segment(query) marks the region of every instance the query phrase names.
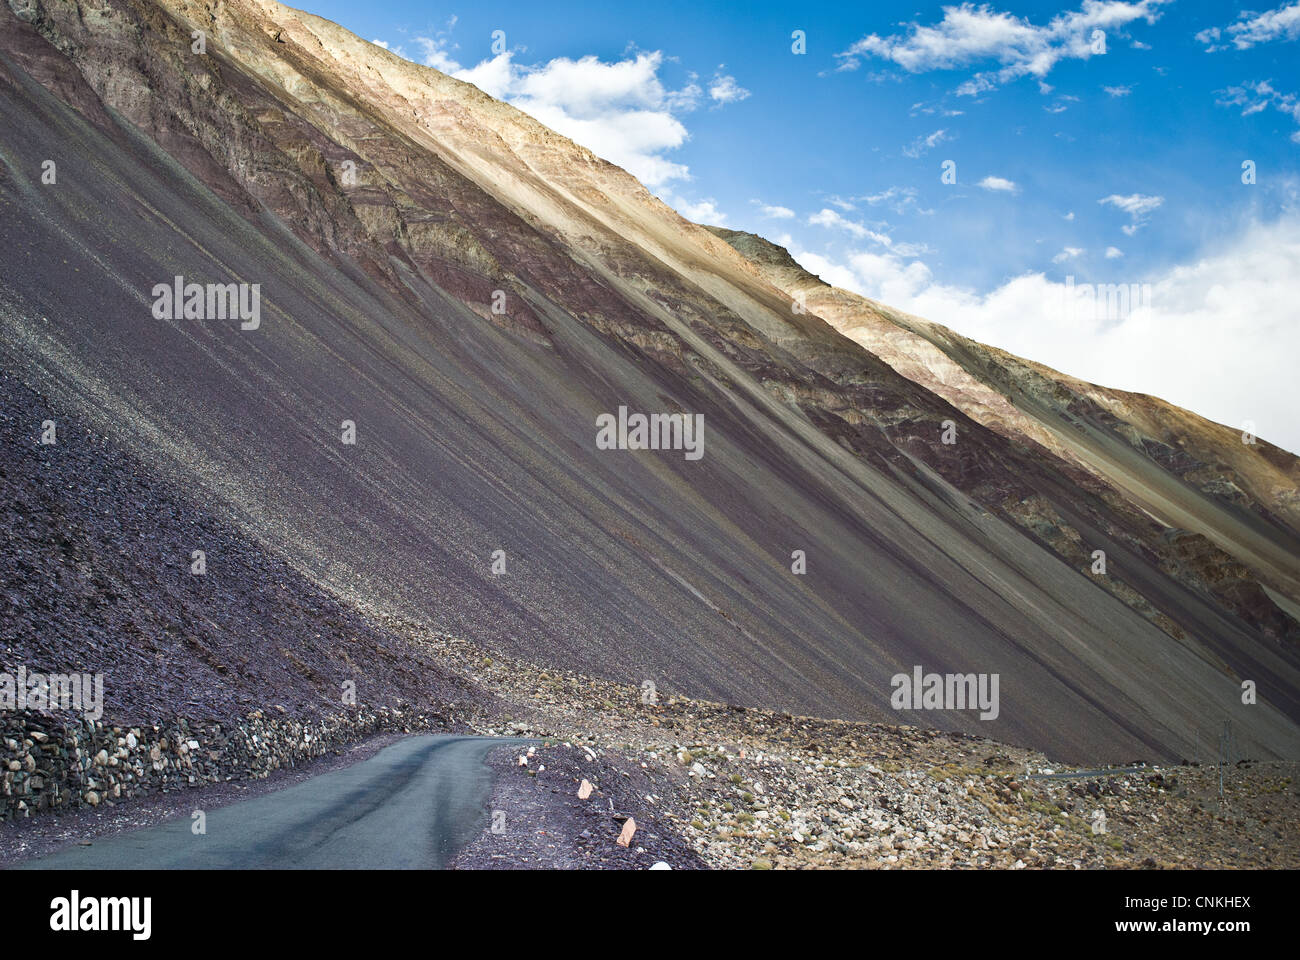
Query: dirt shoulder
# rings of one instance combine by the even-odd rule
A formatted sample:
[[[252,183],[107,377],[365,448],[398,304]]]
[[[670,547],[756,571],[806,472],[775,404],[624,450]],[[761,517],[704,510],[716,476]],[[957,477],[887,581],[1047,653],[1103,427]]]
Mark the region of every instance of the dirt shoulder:
[[[707,863],[681,834],[679,821],[663,808],[664,781],[655,772],[620,757],[563,742],[551,742],[530,751],[498,751],[489,762],[498,776],[492,796],[488,829],[462,851],[452,864],[455,869],[646,869],[658,864],[674,869],[701,869]],[[616,841],[630,819],[636,825],[626,848]],[[584,799],[578,796],[584,782],[591,784],[591,793]]]

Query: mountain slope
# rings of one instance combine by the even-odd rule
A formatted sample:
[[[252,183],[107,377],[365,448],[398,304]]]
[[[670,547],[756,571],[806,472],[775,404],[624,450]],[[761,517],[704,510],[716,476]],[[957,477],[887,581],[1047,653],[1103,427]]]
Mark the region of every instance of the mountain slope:
[[[1257,579],[1293,599],[1294,528],[1278,521],[1286,490],[1230,515],[1243,531],[1218,546],[1173,537],[1115,477],[1066,444],[1049,416],[1004,410],[1035,423],[1019,433],[838,331],[834,310],[797,312],[778,277],[657,201],[629,175],[470,86],[400,59],[323,20],[266,1],[12,0],[0,10],[0,317],[4,365],[68,415],[93,420],[183,494],[220,512],[311,580],[367,613],[398,616],[545,663],[732,702],[855,718],[894,719],[967,730],[1088,761],[1177,756],[1228,716],[1256,756],[1295,756],[1300,738],[1300,668],[1295,621],[1248,589]],[[1000,674],[1000,716],[983,723],[972,712],[892,712],[890,677],[920,664],[927,670]],[[596,417],[618,410],[704,414],[705,456],[596,449]],[[261,322],[155,319],[152,290],[179,275],[199,283],[260,283]],[[1199,567],[1229,568],[1236,559],[1244,598],[1224,598]],[[21,632],[4,640],[12,663],[59,644]],[[1231,529],[1205,495],[1179,502],[1209,529]],[[47,625],[71,660],[88,655],[71,623]],[[6,410],[36,443],[44,414]],[[1112,574],[1092,577],[1086,557],[1106,549]],[[1240,704],[1240,679],[1259,683],[1260,704]],[[1140,477],[1163,466],[1126,451]],[[178,565],[202,546],[174,540]],[[343,420],[356,423],[356,445],[339,442]],[[807,574],[791,572],[794,550],[806,551]],[[46,159],[57,162],[57,183],[40,180]],[[206,32],[206,54],[193,52],[193,31]]]
[[[1258,438],[1243,443],[1243,434],[1151,397],[1099,387],[962,337],[953,331],[828,284],[802,269],[784,249],[749,233],[709,227],[757,265],[767,279],[846,335],[887,361],[897,371],[948,400],[972,418],[1006,436],[1036,443],[1108,484],[1163,524],[1163,539],[1178,538],[1183,545],[1166,553],[1203,568],[1220,598],[1276,636],[1298,639],[1292,625],[1300,591],[1300,569],[1295,562],[1300,546],[1300,459]],[[1232,570],[1210,568],[1231,563],[1222,551],[1239,560]]]

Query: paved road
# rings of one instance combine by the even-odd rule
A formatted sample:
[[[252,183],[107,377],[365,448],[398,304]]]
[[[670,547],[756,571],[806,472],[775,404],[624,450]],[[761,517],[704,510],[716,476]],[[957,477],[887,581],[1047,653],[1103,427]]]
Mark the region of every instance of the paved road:
[[[427,735],[408,737],[351,766],[322,774],[279,791],[206,812],[206,835],[194,835],[190,816],[179,817],[161,825],[95,840],[92,846],[75,846],[23,864],[17,869],[265,868],[422,869],[443,867],[465,844],[489,825],[487,807],[494,776],[483,761],[490,751],[503,745],[537,742],[517,739]]]

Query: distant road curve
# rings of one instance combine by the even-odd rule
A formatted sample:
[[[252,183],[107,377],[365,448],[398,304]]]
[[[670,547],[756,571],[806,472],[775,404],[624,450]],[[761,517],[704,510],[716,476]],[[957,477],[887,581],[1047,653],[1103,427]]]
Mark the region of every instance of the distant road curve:
[[[1135,773],[1156,772],[1154,768],[1143,766],[1115,768],[1115,767],[1085,770],[1076,770],[1057,772],[1046,774],[1042,773],[1030,775],[1029,779],[1047,779],[1051,780],[1070,779],[1093,779],[1102,777],[1123,775]]]
[[[539,742],[521,739],[438,735],[410,736],[388,746],[370,758],[264,795],[206,812],[206,834],[194,835],[190,816],[179,817],[157,826],[95,840],[92,846],[75,846],[17,865],[13,869],[319,869],[426,869],[443,867],[489,824],[487,806],[495,776],[484,761],[493,748]]]

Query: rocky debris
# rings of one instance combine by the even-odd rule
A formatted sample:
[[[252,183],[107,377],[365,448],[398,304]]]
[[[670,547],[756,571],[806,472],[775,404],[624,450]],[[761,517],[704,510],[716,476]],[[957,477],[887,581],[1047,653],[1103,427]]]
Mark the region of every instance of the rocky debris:
[[[117,441],[95,430],[0,366],[0,585],[0,672],[103,674],[103,715],[126,727],[172,724],[179,716],[237,725],[255,708],[303,721],[332,717],[351,708],[343,697],[350,688],[354,702],[373,710],[421,704],[431,711],[451,713],[474,702],[478,692],[416,647],[383,630],[229,522],[184,483],[161,479]],[[43,446],[33,429],[48,417],[57,421],[57,444]],[[191,550],[205,551],[206,574],[190,574]]]
[[[1039,753],[977,737],[892,725],[825,720],[687,699],[661,691],[658,705],[641,704],[638,686],[532,667],[518,660],[482,658],[472,647],[448,637],[430,638],[444,661],[476,665],[475,678],[518,711],[506,724],[489,724],[482,732],[519,733],[549,738],[535,753],[538,762],[568,779],[567,793],[593,785],[585,808],[598,823],[580,819],[572,827],[576,845],[602,850],[598,865],[643,868],[639,857],[627,862],[609,859],[613,825],[601,827],[600,820],[622,821],[634,811],[638,832],[679,835],[709,867],[729,869],[848,868],[987,868],[1014,869],[1300,867],[1300,802],[1295,763],[1245,763],[1229,771],[1223,804],[1217,794],[1216,767],[1139,765],[1138,772],[1070,779],[1045,779],[1068,769]],[[499,847],[496,865],[523,865],[518,852]]]
[[[488,805],[501,829],[493,830],[489,818],[481,835],[466,846],[452,865],[457,868],[492,869],[700,869],[707,865],[663,807],[649,772],[616,753],[576,742],[547,741],[537,752],[543,763],[527,769],[515,767],[513,755],[504,751],[489,761],[499,775]],[[617,841],[633,823],[636,831],[625,847]],[[593,788],[586,800],[578,797],[577,790],[585,780]]]

